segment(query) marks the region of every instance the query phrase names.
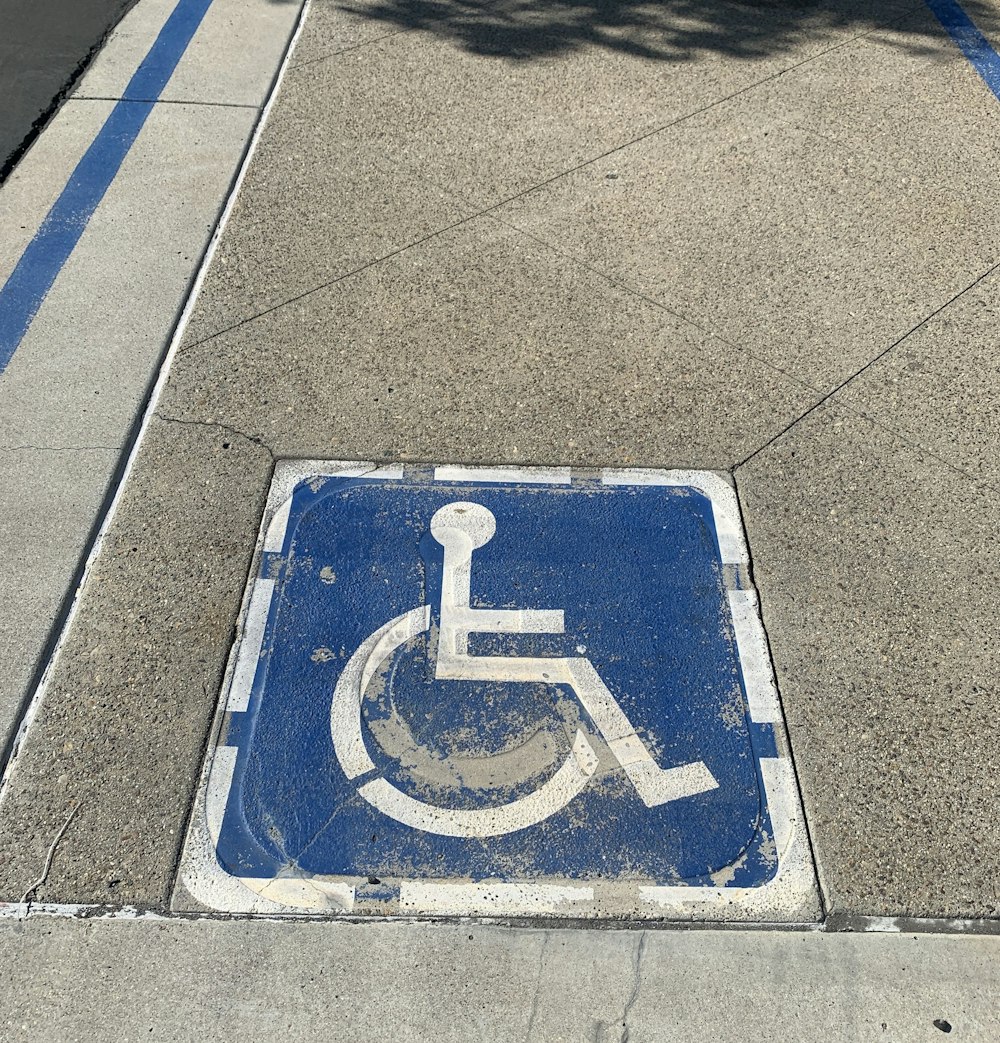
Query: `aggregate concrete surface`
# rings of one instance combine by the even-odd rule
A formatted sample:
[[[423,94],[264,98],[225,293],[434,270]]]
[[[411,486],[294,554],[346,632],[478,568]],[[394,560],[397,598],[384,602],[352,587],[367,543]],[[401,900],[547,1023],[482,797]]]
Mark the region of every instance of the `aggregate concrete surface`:
[[[288,457],[593,466],[698,467],[732,472],[739,495],[830,925],[865,917],[973,919],[987,929],[1000,917],[1000,779],[996,626],[998,494],[995,268],[1000,260],[995,186],[1000,104],[923,3],[825,5],[436,3],[314,1],[32,727],[23,742],[0,802],[0,898],[166,909],[275,459]],[[750,933],[657,934],[295,924],[58,922],[31,918],[0,932],[1,959],[30,946],[46,975],[15,989],[10,1026],[48,1039],[96,1025],[97,1009],[36,999],[78,971],[95,984],[141,931],[151,947],[129,972],[128,994],[161,975],[180,993],[203,996],[202,1029],[222,1038],[302,996],[291,1038],[314,1038],[322,1015],[305,997],[320,965],[351,998],[397,991],[412,1016],[399,1038],[740,1039],[759,1029],[804,1039],[900,1039],[969,1038],[995,1038],[998,939]],[[502,1021],[491,1021],[486,998],[453,996],[456,966],[468,967],[470,993],[497,975]],[[1000,7],[971,1],[963,6],[988,38],[1000,42]],[[203,992],[220,972],[237,1017],[225,1025]],[[194,1032],[162,1002],[149,1002],[162,1039]],[[349,1010],[357,1039],[385,1037],[385,1021],[365,1022],[359,998]],[[169,955],[215,952],[209,964]],[[633,974],[643,936],[646,972]]]

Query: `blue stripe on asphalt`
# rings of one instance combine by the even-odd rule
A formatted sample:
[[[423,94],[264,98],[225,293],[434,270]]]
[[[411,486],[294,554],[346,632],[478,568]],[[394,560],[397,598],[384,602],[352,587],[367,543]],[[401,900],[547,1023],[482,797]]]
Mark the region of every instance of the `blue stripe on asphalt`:
[[[102,199],[213,0],[179,0],[119,100],[25,250],[0,293],[0,374],[6,369],[52,285],[74,249],[95,210]]]
[[[962,8],[955,0],[926,0],[927,4],[956,44],[974,67],[991,91],[1000,99],[1000,56]]]

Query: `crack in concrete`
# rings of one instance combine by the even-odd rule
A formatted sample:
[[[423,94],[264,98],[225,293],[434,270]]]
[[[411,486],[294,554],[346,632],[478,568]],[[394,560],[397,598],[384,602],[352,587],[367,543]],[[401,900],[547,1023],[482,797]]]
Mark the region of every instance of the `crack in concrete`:
[[[631,1011],[638,997],[641,985],[641,970],[647,942],[647,931],[641,931],[633,962],[633,982],[631,992],[625,1004],[621,1020],[621,1029],[618,1043],[629,1043],[631,1031],[628,1022]]]
[[[246,433],[230,425],[214,421],[205,421],[170,417],[157,413],[153,417],[164,423],[207,428],[227,433],[264,450],[269,456],[273,464],[277,463],[278,458],[274,450],[265,442],[260,437]]]
[[[56,849],[77,813],[80,805],[74,805],[69,814],[56,834],[49,847],[41,874],[27,889],[22,896],[20,904],[24,906],[24,917],[26,918],[30,913],[35,892],[46,883],[51,869]]]
[[[746,466],[772,446],[783,439],[801,423],[828,403],[834,408],[846,411],[864,419],[941,463],[971,481],[996,492],[997,487],[987,479],[969,473],[953,462],[944,458],[929,448],[876,419],[861,408],[856,408],[842,401],[839,396],[851,384],[960,299],[1000,269],[1000,264],[993,264],[970,283],[946,301],[935,308],[912,327],[840,383],[745,458],[733,465],[733,473]]]
[[[545,954],[550,940],[550,933],[547,929],[543,934],[543,940],[539,955],[536,981],[529,1016],[524,1038],[524,1043],[530,1043],[531,1036],[538,1014]]]

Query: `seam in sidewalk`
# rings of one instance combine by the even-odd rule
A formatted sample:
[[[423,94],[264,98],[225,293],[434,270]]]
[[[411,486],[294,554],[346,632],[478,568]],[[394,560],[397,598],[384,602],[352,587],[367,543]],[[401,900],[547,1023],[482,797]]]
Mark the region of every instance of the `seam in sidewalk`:
[[[898,346],[923,325],[1000,267],[1000,262],[978,277],[964,289],[927,316],[909,331],[847,378],[836,388],[826,393],[801,377],[758,355],[744,345],[725,337],[683,314],[670,308],[639,290],[593,266],[586,261],[557,247],[553,244],[495,215],[486,216],[593,273],[615,288],[652,306],[697,330],[708,338],[719,342],[781,376],[791,383],[822,397],[760,447],[732,466],[733,472],[742,467],[770,445],[792,429],[796,424],[837,394],[858,376]],[[991,481],[970,473],[925,445],[879,420],[865,411],[848,403],[836,402],[837,407],[868,421],[971,481],[992,491],[1000,491]]]
[[[804,59],[658,127],[562,171],[548,178],[476,211],[429,234],[369,261],[357,268],[319,284],[274,305],[247,316],[234,323],[185,345],[182,351],[204,344],[219,336],[228,333],[290,304],[297,303],[306,297],[352,277],[374,266],[421,245],[438,236],[496,210],[579,170],[723,104],[810,62],[886,28],[882,26],[857,35],[826,48]],[[392,169],[414,179],[436,187],[450,195],[463,205],[470,205],[470,201],[449,187],[437,183],[420,174],[391,163]]]
[[[787,756],[790,762],[802,813],[801,827],[804,832],[816,884],[816,895],[820,909],[820,922],[824,930],[828,930],[832,899],[832,888],[827,885],[825,866],[819,852],[813,825],[812,808],[807,806],[811,801],[803,784],[803,773],[800,769],[796,752],[796,741],[783,696],[777,661],[770,638],[766,619],[767,601],[757,581],[752,542],[749,535],[751,530],[744,507],[740,477],[733,468],[731,474],[740,526],[746,537],[747,570],[749,586],[757,592],[760,621],[765,653],[778,695],[780,718],[784,728],[784,736]]]
[[[516,193],[485,209],[484,214],[548,186],[560,179],[601,161],[623,150],[664,132],[752,91],[826,55],[850,45],[886,28],[872,29],[835,44],[749,84],[722,97],[709,102],[662,125],[643,133],[600,154],[589,158],[534,185]]]
[[[822,394],[821,390],[802,378],[758,355],[744,345],[731,340],[684,314],[675,310],[616,277],[594,266],[587,260],[577,256],[495,214],[485,214],[488,220],[492,220],[508,229],[533,241],[568,261],[588,271],[618,290],[645,303],[691,327],[707,338],[718,342],[742,354],[799,386],[804,390],[817,395]]]
[[[467,216],[448,225],[367,262],[352,270],[244,318],[208,335],[183,345],[179,349],[179,353],[187,352],[193,348],[203,346],[211,341],[290,305],[297,303],[303,299],[362,273],[368,269],[395,257],[482,216],[485,211]]]
[[[734,471],[745,466],[791,431],[800,423],[827,403],[927,324],[1000,268],[1000,262],[994,264],[941,305],[934,309],[894,342],[878,353],[856,371],[827,393],[801,415],[733,467]],[[970,480],[995,490],[995,486],[988,481],[970,474],[958,466],[942,458],[926,447],[875,419],[863,411],[838,401],[835,405],[866,419],[937,460]]]
[[[351,44],[324,54],[320,56],[305,60],[299,63],[293,63],[289,65],[288,73],[293,73],[329,59],[350,52],[368,47],[385,40],[396,36],[416,31],[417,27],[413,26],[394,30],[355,44]]]
[[[92,101],[162,105],[201,106],[238,109],[246,109],[259,110],[261,106],[256,104],[242,103],[218,102],[213,101],[163,98],[149,99],[115,96],[75,95],[66,100],[70,102],[83,101]]]

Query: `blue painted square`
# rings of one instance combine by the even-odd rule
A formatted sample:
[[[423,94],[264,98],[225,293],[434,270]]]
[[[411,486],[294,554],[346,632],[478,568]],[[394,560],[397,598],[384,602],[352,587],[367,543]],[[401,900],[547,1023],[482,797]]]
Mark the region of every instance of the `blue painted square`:
[[[750,721],[726,589],[740,582],[740,570],[723,563],[711,500],[692,486],[606,485],[593,479],[564,484],[438,481],[416,470],[400,480],[324,477],[302,482],[294,489],[281,551],[264,555],[260,574],[276,583],[247,710],[227,715],[220,743],[237,747],[236,766],[217,846],[218,863],[233,876],[265,879],[288,874],[345,877],[378,896],[393,880],[634,881],[643,884],[758,886],[771,878],[777,865],[759,759],[776,756],[773,726]],[[444,607],[457,575],[431,525],[455,504],[473,505],[496,520],[493,536],[471,552],[470,611],[563,610],[565,632],[469,632],[456,662],[499,657],[531,663],[589,663],[618,711],[586,709],[576,687],[551,674],[526,680],[441,679],[438,663],[459,610]],[[654,773],[697,764],[712,786],[650,806],[625,765],[637,758]],[[473,836],[422,829],[385,813],[365,797],[374,782],[402,806],[472,814]],[[567,778],[584,762],[587,769],[568,800],[521,828],[490,834],[495,808],[513,807],[512,822],[562,769]],[[350,736],[330,717],[334,694],[367,661],[373,666],[355,701],[363,773],[345,771]],[[427,624],[376,662],[365,651],[389,621],[417,614],[429,605]],[[623,739],[616,720],[633,729]]]

